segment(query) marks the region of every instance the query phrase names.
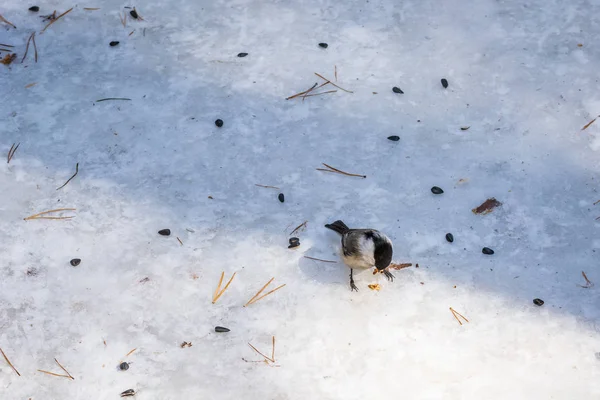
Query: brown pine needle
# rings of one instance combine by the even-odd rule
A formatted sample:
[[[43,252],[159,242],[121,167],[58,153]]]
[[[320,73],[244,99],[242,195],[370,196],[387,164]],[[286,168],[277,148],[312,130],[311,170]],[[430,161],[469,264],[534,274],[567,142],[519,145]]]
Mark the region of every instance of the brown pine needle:
[[[307,97],[319,96],[322,95],[331,93],[335,93],[338,91],[336,90],[330,90],[332,91],[328,91],[314,94],[308,94],[303,96],[303,99]]]
[[[57,190],[58,190],[66,186],[78,173],[78,163],[76,163],[76,170],[75,172],[63,185],[56,189]]]
[[[469,322],[469,320],[461,314],[459,313],[451,307],[449,308],[453,315],[459,323],[460,325],[464,325],[462,323],[457,316],[457,315],[464,319],[468,324]]]
[[[21,62],[22,64],[27,56],[30,43],[32,40],[35,34],[35,32],[33,32],[29,37],[26,44],[26,48]],[[37,63],[37,58],[36,61]]]
[[[1,352],[4,358],[9,365],[15,372],[18,376],[22,376],[21,375],[18,371],[10,361],[2,349],[0,347],[0,352]]]
[[[265,297],[278,290],[287,285],[285,284],[283,284],[267,293],[253,300],[250,304],[253,304]],[[244,308],[246,306],[245,304]]]
[[[595,205],[599,203],[600,203],[600,200],[597,201],[592,204]]]
[[[4,44],[0,43],[0,45],[1,47],[14,48],[14,46],[6,44]]]
[[[37,64],[38,59],[37,44],[36,46],[35,36],[35,32],[33,32],[32,40],[34,48],[34,59]]]
[[[0,21],[3,22],[4,22],[16,29],[17,27],[13,24],[7,20],[0,14]]]
[[[590,281],[584,271],[582,271],[582,275],[586,282],[586,284],[584,285],[577,285],[583,288],[590,288],[594,286],[594,283]]]
[[[61,14],[57,17],[51,20],[41,32],[42,33],[50,26],[56,22],[58,20],[73,10],[73,6],[72,8]]]
[[[130,32],[128,36],[130,36],[135,32],[135,28],[134,30]]]
[[[332,261],[320,259],[307,256],[304,256],[304,258],[310,259],[312,260],[319,261],[327,263],[337,263],[336,261]]]
[[[132,349],[129,353],[126,354],[125,358],[126,358],[138,349],[136,348]]]
[[[14,155],[20,144],[21,143],[16,144],[16,147],[15,144],[14,142],[9,151],[7,155],[7,163],[10,163]]]
[[[302,101],[304,101],[306,97],[309,97],[309,93],[310,93],[314,90],[316,90],[328,84],[327,82],[325,83],[320,85],[315,88],[315,87],[317,84],[307,91],[306,91],[302,97]]]
[[[245,307],[249,304],[264,291],[264,290],[274,279],[274,277],[273,277],[248,301],[244,307]]]
[[[264,360],[267,360],[273,362],[275,362],[267,356],[262,353],[252,345],[253,344],[248,343],[249,346],[260,355],[266,359]]]
[[[292,235],[302,228],[304,227],[305,228],[307,224],[308,221],[305,221],[298,226],[291,232],[290,231],[290,235]]]
[[[100,10],[100,8],[82,8],[87,11],[91,11]]]
[[[357,177],[366,178],[366,175],[354,174],[345,172],[330,166],[330,165],[323,163],[322,163],[324,166],[328,168],[328,169],[317,168],[317,170],[329,172],[333,172],[349,176]]]
[[[182,247],[183,245],[183,243],[179,237],[176,237],[176,238],[180,244]]]
[[[286,98],[286,100],[289,100],[303,95],[310,92],[311,91],[319,84],[317,83],[315,83],[311,88],[307,90],[296,94]]]
[[[279,189],[277,190],[281,189],[279,187],[271,186],[267,185],[255,184],[255,186],[266,188]]]
[[[337,82],[338,79],[337,74],[337,66],[334,65],[334,71],[335,81]]]
[[[37,371],[54,376],[60,377],[64,377],[70,379],[71,379],[71,377],[67,375],[58,374],[51,372],[43,370],[38,369]]]
[[[56,358],[54,358],[55,361],[64,372],[66,372],[69,377],[73,380],[75,380],[75,378],[60,364]]]
[[[595,122],[598,117],[595,118],[585,125],[581,130],[581,131],[585,130]]]
[[[216,292],[215,290],[215,295],[213,296],[213,300],[212,304],[215,304],[216,302],[223,294],[227,289],[233,280],[236,275],[237,272],[234,272],[234,273],[223,289],[224,290],[219,291],[220,288],[224,277],[224,272],[222,272],[222,274]]]
[[[348,93],[352,93],[354,92],[345,89],[332,82],[328,79],[317,73],[314,74],[316,75],[327,82],[327,83],[331,83],[331,84],[339,89],[340,89]]]
[[[275,336],[273,336],[272,339],[272,354],[271,359],[272,357],[273,362],[275,362],[274,354],[275,350]]]
[[[73,218],[72,216],[70,217],[41,217],[41,216],[49,213],[65,211],[74,211],[77,209],[73,208],[61,208],[59,209],[55,209],[42,212],[32,215],[28,217],[24,218],[24,220],[39,219],[64,219]]]
[[[35,83],[31,83],[25,86],[26,90],[28,88],[34,87],[33,86],[37,85],[37,82],[33,82]]]

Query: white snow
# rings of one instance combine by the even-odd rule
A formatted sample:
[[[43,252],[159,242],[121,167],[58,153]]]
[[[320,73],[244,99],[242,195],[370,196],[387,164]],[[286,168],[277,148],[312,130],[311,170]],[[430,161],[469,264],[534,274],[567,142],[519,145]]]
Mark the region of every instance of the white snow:
[[[77,4],[61,0],[40,1],[37,15],[22,0],[2,0],[0,13],[18,29],[0,23],[0,43],[13,45],[18,59],[10,66],[0,65],[0,151],[5,155],[13,143],[21,143],[10,164],[0,163],[0,346],[21,374],[20,378],[0,357],[0,399],[116,399],[125,389],[135,389],[137,399],[590,399],[600,397],[600,272],[598,264],[599,169],[600,121],[581,131],[600,111],[598,1],[475,1],[259,1],[88,1]],[[339,238],[322,226],[340,218],[353,228],[378,228],[394,240],[394,261],[420,264],[395,272],[395,283],[367,272],[355,276],[360,292],[349,292],[348,269],[338,260]],[[351,91],[286,101],[287,97],[322,82],[314,73],[333,79],[336,65],[339,85]],[[22,220],[31,214],[60,207],[75,208],[72,220]],[[245,309],[243,305],[273,276],[270,288],[286,286]],[[222,271],[235,279],[215,305],[210,302]],[[504,205],[483,217],[470,210],[493,196]],[[272,335],[276,337],[275,365],[242,361],[262,359],[247,343],[270,356]],[[364,180],[315,170],[323,163],[368,177]],[[290,231],[307,220],[298,250],[287,249]],[[76,7],[44,32],[40,15],[63,12]],[[136,6],[144,21],[119,22],[125,6]],[[27,39],[35,30],[39,61],[33,62],[33,47],[21,65]],[[61,373],[54,357],[75,377],[74,381],[41,373],[37,369]],[[448,307],[467,317],[470,323],[458,324]],[[598,286],[585,290],[581,270]],[[56,191],[74,172],[77,161],[80,173],[65,187]],[[129,371],[117,371],[120,361],[132,362]],[[429,190],[436,184],[446,192],[436,197]],[[94,101],[109,97],[126,97],[132,101]],[[339,262],[334,264],[305,259],[304,255]],[[216,325],[231,328],[229,333],[215,334]],[[495,250],[493,257],[481,254],[484,245]],[[381,283],[381,292],[368,290],[369,283]],[[449,245],[443,236],[452,231],[455,241]],[[83,259],[77,268],[68,263],[73,257]],[[542,307],[533,306],[534,297],[546,301]],[[386,140],[389,135],[400,135],[399,143]],[[287,197],[283,204],[276,199],[280,190]],[[254,184],[279,186],[281,190],[262,188]],[[170,227],[170,238],[156,233]]]

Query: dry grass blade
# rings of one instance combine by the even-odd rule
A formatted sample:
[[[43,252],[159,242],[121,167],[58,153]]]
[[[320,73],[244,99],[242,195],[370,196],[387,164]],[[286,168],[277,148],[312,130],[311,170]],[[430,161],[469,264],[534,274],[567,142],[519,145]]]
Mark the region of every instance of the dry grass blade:
[[[43,370],[38,369],[37,371],[50,375],[60,377],[64,377],[69,379],[73,378],[67,375],[58,374],[51,372]]]
[[[16,26],[7,20],[0,14],[0,21],[3,22],[4,22],[9,25],[16,29]]]
[[[317,168],[317,170],[329,172],[333,172],[349,176],[357,177],[366,178],[366,175],[354,174],[345,172],[338,169],[330,166],[330,165],[323,163],[322,163],[324,166],[328,168],[328,169]]]
[[[14,142],[9,151],[7,155],[7,163],[10,163],[14,155],[20,144],[21,143],[16,144],[16,147],[15,144]]]
[[[308,221],[305,221],[298,226],[291,232],[290,231],[290,235],[292,235],[298,231],[302,228],[306,228],[307,224]]]
[[[59,190],[66,186],[73,178],[75,178],[78,173],[78,163],[76,163],[76,170],[75,172],[63,185],[56,189],[57,190]]]
[[[317,83],[315,83],[311,88],[307,90],[296,94],[286,98],[286,100],[289,100],[303,95],[310,92],[311,91],[319,84]]]
[[[307,256],[305,256],[303,257],[311,260],[319,261],[327,263],[337,263],[336,261],[332,261],[320,259]]]
[[[279,189],[277,190],[281,189],[279,187],[271,186],[267,185],[255,184],[255,186],[266,188]]]
[[[41,217],[41,216],[49,213],[65,211],[74,211],[77,209],[73,208],[62,208],[58,209],[55,209],[42,212],[32,215],[28,217],[24,218],[24,220],[39,219],[63,219],[74,218],[72,217]]]
[[[259,297],[258,297],[249,303],[249,304],[253,304],[265,297],[280,289],[285,286],[287,285],[285,284],[283,284],[276,288],[263,295]],[[248,305],[247,303],[246,305]]]
[[[598,117],[597,117],[593,119],[582,128],[581,131],[585,130],[595,122]]]
[[[55,361],[61,369],[65,372],[66,372],[70,379],[75,380],[75,378],[60,364],[56,358],[54,358]]]
[[[235,272],[225,286],[221,291],[217,293],[217,292],[220,288],[223,280],[224,274],[224,272],[223,272],[220,279],[219,284],[215,293],[215,295],[213,298],[213,302],[211,303],[215,304],[216,302],[223,294],[227,289],[233,280],[236,275],[237,272]]]
[[[338,91],[336,90],[330,90],[332,91],[328,91],[314,94],[308,94],[303,96],[303,99],[307,97],[319,96],[322,95],[331,93],[335,93]]]
[[[405,268],[411,267],[414,264],[410,263],[406,263],[396,264],[392,263],[388,268],[396,270],[399,270]]]
[[[327,83],[331,83],[331,84],[339,89],[344,91],[348,93],[352,93],[354,92],[345,89],[332,82],[328,79],[317,73],[314,74],[316,75],[327,82]]]
[[[0,347],[0,352],[1,352],[4,358],[9,365],[14,371],[18,376],[22,376],[21,375],[18,371],[10,361],[2,349]]]
[[[42,33],[50,26],[61,18],[66,15],[73,10],[73,6],[72,8],[61,14],[57,17],[51,20],[41,32]]]
[[[135,28],[134,30],[130,32],[128,36],[130,36],[135,32]]]

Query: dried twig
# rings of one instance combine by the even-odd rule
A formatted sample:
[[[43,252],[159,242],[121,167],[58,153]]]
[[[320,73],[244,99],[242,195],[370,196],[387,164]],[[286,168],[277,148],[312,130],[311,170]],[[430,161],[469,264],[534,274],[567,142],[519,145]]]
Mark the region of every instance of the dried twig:
[[[58,20],[67,14],[74,9],[72,8],[61,14],[57,17],[51,20],[41,32],[42,33],[50,26]]]
[[[305,221],[299,225],[291,232],[290,231],[290,235],[292,235],[298,231],[302,228],[306,228],[307,224],[308,221]]]
[[[222,272],[218,285],[213,296],[213,299],[212,304],[215,304],[218,299],[219,299],[229,286],[233,280],[236,274],[236,272],[235,272],[222,290],[220,290],[223,280],[225,272]]]
[[[9,151],[7,155],[7,163],[10,163],[14,155],[20,144],[21,143],[16,144],[16,147],[15,144],[14,142]]]
[[[245,305],[243,306],[245,307],[256,302],[274,292],[285,286],[287,285],[285,284],[284,284],[280,286],[261,296],[260,297],[261,294],[265,289],[274,279],[275,278],[271,278]]]
[[[312,260],[324,262],[329,263],[337,263],[336,261],[332,261],[320,259],[307,256],[304,256],[304,258],[310,259]]]
[[[104,98],[102,99],[97,100],[94,102],[101,102],[111,100],[118,100],[131,101],[131,99],[129,98]]]
[[[0,21],[3,22],[4,22],[9,25],[16,29],[17,27],[13,24],[7,20],[0,14]]]
[[[327,82],[327,83],[331,83],[331,84],[339,89],[340,89],[348,93],[352,93],[354,92],[345,89],[332,82],[328,79],[317,73],[314,74],[316,75]]]
[[[42,212],[32,215],[28,217],[24,218],[24,220],[41,219],[68,219],[73,218],[73,216],[63,217],[43,217],[42,215],[48,214],[49,213],[65,211],[74,211],[77,209],[73,208],[63,208],[59,209],[55,209]]]
[[[279,187],[264,185],[259,184],[255,184],[255,186],[266,188],[280,189]]]
[[[38,369],[37,371],[54,376],[60,377],[64,377],[69,379],[73,378],[67,375],[58,374],[51,372],[43,370]]]
[[[18,376],[22,376],[21,375],[18,371],[10,361],[2,349],[0,347],[0,352],[1,352],[4,358],[9,365],[15,372]]]
[[[338,173],[343,175],[357,177],[366,178],[366,175],[354,174],[345,172],[330,166],[330,165],[323,163],[321,163],[329,169],[317,168],[317,170],[321,171]]]
[[[585,130],[595,122],[598,117],[597,117],[593,119],[582,128],[581,131]]]
[[[72,379],[73,380],[75,380],[75,378],[60,364],[56,358],[54,358],[55,361],[62,370],[67,373],[68,377]]]
[[[584,271],[582,271],[582,275],[586,282],[586,284],[584,285],[577,285],[580,286],[582,288],[590,288],[594,286],[594,283],[590,281]]]
[[[63,185],[56,189],[57,190],[58,190],[66,186],[78,173],[78,163],[76,163],[76,170],[75,172]]]
[[[463,325],[459,318],[458,319],[457,315],[461,317],[463,319],[468,323],[469,322],[468,319],[456,311],[451,307],[449,308],[453,315],[459,323],[461,325]]]
[[[315,83],[311,88],[307,90],[296,94],[286,98],[286,100],[289,100],[303,95],[310,92],[311,91],[319,84],[317,83]]]

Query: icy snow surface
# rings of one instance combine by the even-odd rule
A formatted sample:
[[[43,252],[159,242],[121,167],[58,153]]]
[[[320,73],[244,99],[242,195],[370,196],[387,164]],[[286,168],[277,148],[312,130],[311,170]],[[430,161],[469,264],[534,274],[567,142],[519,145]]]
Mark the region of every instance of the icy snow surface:
[[[372,1],[149,0],[141,2],[40,0],[37,14],[23,0],[2,0],[0,13],[18,29],[0,23],[0,43],[13,45],[18,59],[10,66],[0,65],[0,151],[5,155],[13,143],[21,143],[10,164],[0,163],[0,346],[22,376],[18,376],[0,357],[0,399],[5,400],[117,399],[123,390],[135,389],[137,399],[591,399],[600,397],[600,287],[598,222],[600,122],[580,130],[600,112],[599,1],[390,0]],[[348,290],[348,269],[338,261],[339,237],[322,225],[342,218],[349,226],[379,228],[395,241],[394,261],[420,263],[396,272],[395,283],[368,272],[357,275],[358,294]],[[314,72],[333,80],[336,65],[339,86],[352,91],[285,101],[286,97],[323,82]],[[71,220],[22,220],[33,213],[61,207],[76,207]],[[474,215],[470,210],[492,196],[504,204],[486,216]],[[286,286],[246,308],[241,307],[273,276],[270,287]],[[211,299],[222,271],[235,279],[215,305]],[[298,250],[287,249],[289,233],[303,221],[308,221]],[[262,359],[247,343],[270,356],[272,335],[276,337],[275,364],[244,362]],[[317,171],[321,163],[368,176],[364,179]],[[44,32],[40,16],[62,11],[76,7]],[[119,22],[125,6],[136,6],[144,21]],[[35,30],[39,61],[33,62],[33,46],[21,65],[27,39]],[[76,380],[42,374],[38,369],[61,373],[56,357]],[[448,307],[463,314],[470,323],[458,324]],[[77,161],[80,172],[66,187],[57,190],[74,172]],[[581,270],[597,285],[585,290]],[[436,197],[429,189],[436,184],[446,192]],[[94,101],[109,97],[126,97],[132,101]],[[128,371],[116,370],[121,361],[132,362]],[[173,230],[170,238],[156,234],[163,227]],[[217,324],[231,329],[230,333],[214,333]],[[495,250],[493,257],[481,254],[484,245]],[[339,262],[335,264],[306,259],[304,255]],[[77,268],[68,263],[73,257],[83,259]],[[534,297],[546,301],[541,308],[532,304]],[[452,245],[444,240],[447,231],[455,236]],[[366,285],[380,282],[379,293]]]

